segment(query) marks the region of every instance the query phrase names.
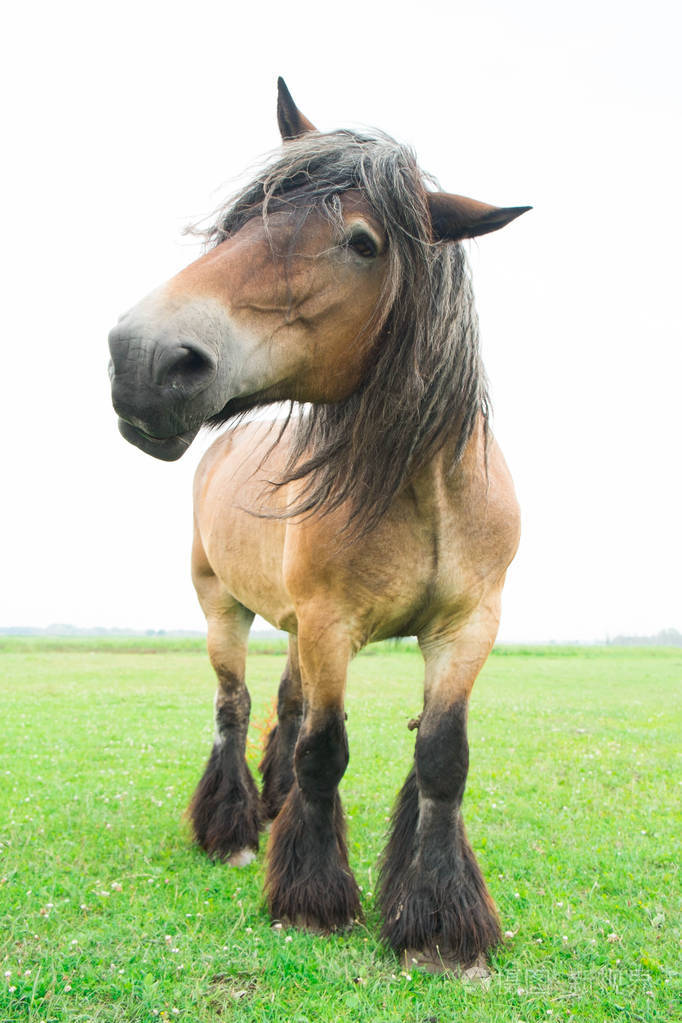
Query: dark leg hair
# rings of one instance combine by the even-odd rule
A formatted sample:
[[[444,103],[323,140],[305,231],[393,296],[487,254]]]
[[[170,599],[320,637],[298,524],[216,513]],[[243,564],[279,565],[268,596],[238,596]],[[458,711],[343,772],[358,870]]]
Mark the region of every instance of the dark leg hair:
[[[278,722],[268,736],[264,755],[259,767],[263,778],[262,801],[265,818],[272,820],[278,815],[294,782],[294,753],[302,720],[303,706],[296,636],[289,640],[289,654],[286,667],[281,679],[278,694]]]
[[[500,929],[496,911],[465,833],[461,809],[468,767],[468,746],[466,734],[466,699],[445,708],[427,707],[419,725],[415,753],[415,763],[401,791],[393,814],[391,835],[382,864],[379,897],[384,919],[382,935],[398,953],[426,954],[436,968],[468,967],[500,940]]]
[[[361,913],[358,889],[348,863],[344,818],[337,787],[348,763],[348,746],[343,712],[329,711],[314,721],[308,716],[297,742],[294,757],[295,782],[272,828],[266,884],[269,909],[273,917],[293,925],[326,933],[349,926]]]
[[[253,616],[238,604],[218,616],[208,618],[208,639],[209,655],[218,679],[215,710],[215,734],[213,747],[203,775],[189,807],[189,813],[197,842],[211,855],[241,865],[252,859],[258,849],[259,831],[262,825],[262,811],[256,786],[245,760],[245,749],[250,709],[250,697],[244,682],[244,669],[248,632]]]

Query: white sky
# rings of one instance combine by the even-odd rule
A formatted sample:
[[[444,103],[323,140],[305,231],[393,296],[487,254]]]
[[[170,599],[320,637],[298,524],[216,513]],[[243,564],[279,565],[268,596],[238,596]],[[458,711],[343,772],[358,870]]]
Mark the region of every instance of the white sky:
[[[501,640],[587,639],[682,626],[680,403],[682,348],[679,253],[682,222],[680,7],[669,2],[506,2],[337,5],[123,2],[106,5],[65,1],[13,5],[5,20],[0,52],[3,98],[3,349],[0,625],[68,623],[146,628],[204,627],[189,579],[191,475],[209,438],[202,436],[180,463],[157,463],[120,439],[108,396],[106,336],[118,314],[199,254],[180,229],[218,204],[233,178],[276,145],[275,82],[282,73],[302,110],[322,129],[376,125],[414,146],[424,168],[436,174],[445,188],[501,205],[533,204],[533,213],[470,246],[486,364],[491,378],[496,432],[513,473],[524,512],[524,541],[508,579]]]

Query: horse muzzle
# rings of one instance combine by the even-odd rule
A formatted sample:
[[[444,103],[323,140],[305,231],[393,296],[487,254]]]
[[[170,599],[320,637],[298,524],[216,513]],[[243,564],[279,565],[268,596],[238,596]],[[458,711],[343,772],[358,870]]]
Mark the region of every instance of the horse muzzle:
[[[162,333],[150,336],[123,317],[108,335],[111,358],[109,366],[113,406],[119,417],[119,430],[124,438],[148,454],[160,459],[170,461],[178,459],[187,450],[203,423],[222,406],[219,367],[219,359],[209,346],[195,338],[170,337]]]
[[[111,401],[119,417],[119,429],[124,438],[146,453],[171,462],[185,453],[203,423],[222,403],[217,395],[218,359],[210,349],[194,340],[168,340],[162,337],[147,339],[129,330],[124,320],[109,332]]]
[[[137,447],[145,453],[164,461],[174,461],[180,458],[188,448],[198,432],[198,428],[190,430],[178,435],[165,437],[156,437],[137,427],[123,418],[118,417],[118,429],[122,436],[130,443]]]

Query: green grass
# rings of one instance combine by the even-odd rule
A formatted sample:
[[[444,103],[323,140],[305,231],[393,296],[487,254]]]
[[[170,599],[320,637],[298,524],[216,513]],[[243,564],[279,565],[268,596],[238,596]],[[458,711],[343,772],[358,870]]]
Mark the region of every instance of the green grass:
[[[407,646],[358,657],[352,666],[348,698],[351,762],[341,788],[349,820],[350,859],[363,893],[366,922],[348,936],[325,939],[271,928],[262,900],[263,857],[240,872],[209,861],[192,846],[183,814],[210,747],[213,678],[196,641],[94,642],[4,641],[0,649],[0,710],[3,736],[0,775],[0,1021],[239,1021],[450,1021],[671,1020],[680,1019],[680,891],[678,870],[682,651],[581,648],[503,649],[491,658],[474,690],[470,716],[471,766],[464,810],[469,833],[509,936],[494,958],[494,975],[487,989],[415,972],[407,975],[377,939],[379,924],[373,894],[389,809],[408,768],[415,735],[404,727],[421,705],[421,657]],[[248,663],[253,710],[249,756],[254,768],[282,665],[282,655],[254,654]]]

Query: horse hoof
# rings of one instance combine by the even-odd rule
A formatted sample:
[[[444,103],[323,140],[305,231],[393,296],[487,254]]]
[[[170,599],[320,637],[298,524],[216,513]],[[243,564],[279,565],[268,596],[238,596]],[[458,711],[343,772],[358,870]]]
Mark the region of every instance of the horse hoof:
[[[230,854],[226,861],[226,865],[234,867],[243,867],[251,863],[256,857],[256,852],[250,848],[244,848]]]
[[[461,969],[461,977],[469,982],[488,987],[491,981],[492,973],[489,967],[485,956],[481,953],[474,962],[467,967]]]
[[[491,973],[485,957],[482,952],[474,962],[466,966],[447,953],[406,949],[403,953],[402,959],[405,970],[417,969],[434,974],[450,973],[464,980],[474,983],[485,985],[490,982]]]

